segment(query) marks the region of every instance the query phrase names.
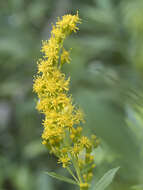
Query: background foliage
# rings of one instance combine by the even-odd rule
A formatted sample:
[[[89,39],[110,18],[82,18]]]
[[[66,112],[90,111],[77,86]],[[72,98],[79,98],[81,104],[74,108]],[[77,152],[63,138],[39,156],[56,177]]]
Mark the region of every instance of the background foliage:
[[[71,53],[72,61],[71,65],[65,65],[64,70],[68,75],[71,75],[71,91],[75,100],[84,109],[86,122],[85,127],[85,133],[91,134],[95,130],[101,142],[100,147],[96,150],[95,155],[97,166],[95,173],[95,181],[97,181],[105,172],[114,167],[120,166],[120,169],[114,181],[110,187],[110,190],[127,190],[133,188],[137,190],[143,189],[141,185],[143,173],[143,155],[142,148],[143,134],[142,103],[143,53],[143,2],[139,0],[93,0],[89,1],[83,0],[34,0],[30,1],[18,0],[10,0],[6,1],[0,0],[0,90],[0,190],[44,190],[48,189],[53,190],[68,189],[74,189],[74,187],[50,178],[49,176],[45,175],[44,171],[53,171],[67,175],[63,169],[56,164],[56,158],[49,155],[45,147],[41,145],[41,141],[40,137],[42,130],[41,124],[42,116],[38,114],[35,108],[36,97],[32,91],[32,84],[33,76],[36,72],[36,62],[40,56],[41,40],[48,39],[51,28],[51,22],[55,22],[57,16],[63,15],[66,13],[75,13],[78,9],[82,22],[79,32],[66,41],[67,48],[72,48]]]

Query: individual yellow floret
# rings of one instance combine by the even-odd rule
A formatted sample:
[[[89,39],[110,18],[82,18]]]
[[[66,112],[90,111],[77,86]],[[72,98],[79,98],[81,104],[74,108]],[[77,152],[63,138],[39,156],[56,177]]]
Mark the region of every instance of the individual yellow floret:
[[[90,149],[92,145],[90,141],[87,137],[83,136],[82,136],[80,140],[80,142],[81,146],[86,147],[84,148]]]
[[[61,65],[65,64],[66,63],[70,63],[70,60],[69,51],[66,51],[63,47],[63,50],[61,56]]]
[[[67,156],[63,156],[65,157],[60,157],[58,161],[58,163],[62,163],[64,169],[65,168],[70,164],[70,158]]]

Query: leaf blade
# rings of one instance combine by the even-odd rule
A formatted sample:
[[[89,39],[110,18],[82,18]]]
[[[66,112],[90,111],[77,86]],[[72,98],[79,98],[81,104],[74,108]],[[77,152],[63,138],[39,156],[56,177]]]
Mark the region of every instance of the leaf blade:
[[[95,190],[105,190],[111,183],[116,173],[119,169],[121,167],[116,167],[118,168],[114,168],[105,173],[101,179],[95,184],[94,189]]]
[[[44,172],[47,174],[51,177],[58,179],[58,180],[66,182],[71,184],[78,185],[77,182],[76,182],[73,180],[67,177],[63,176],[60,175],[55,173],[56,172]]]

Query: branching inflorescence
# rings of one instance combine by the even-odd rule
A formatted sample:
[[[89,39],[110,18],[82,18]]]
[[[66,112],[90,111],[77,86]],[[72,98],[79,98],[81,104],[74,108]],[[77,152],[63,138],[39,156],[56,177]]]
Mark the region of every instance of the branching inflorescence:
[[[37,103],[37,109],[46,116],[43,122],[44,129],[42,134],[43,144],[46,145],[50,152],[55,155],[58,159],[58,163],[62,163],[62,166],[68,170],[82,190],[88,189],[91,180],[93,175],[93,169],[95,168],[94,159],[92,153],[93,150],[97,145],[96,135],[92,135],[90,139],[87,137],[82,135],[82,128],[81,126],[84,121],[82,111],[76,106],[73,103],[71,95],[69,93],[69,86],[70,78],[66,78],[64,74],[61,70],[62,65],[66,63],[70,63],[69,51],[65,50],[63,46],[63,43],[66,37],[70,35],[72,32],[76,32],[78,29],[77,24],[82,22],[79,17],[78,18],[78,13],[75,15],[67,15],[63,16],[61,20],[60,19],[56,22],[56,26],[52,26],[51,37],[48,41],[42,41],[42,48],[43,58],[38,61],[38,74],[35,76],[34,81],[33,90],[37,93],[39,101]]]

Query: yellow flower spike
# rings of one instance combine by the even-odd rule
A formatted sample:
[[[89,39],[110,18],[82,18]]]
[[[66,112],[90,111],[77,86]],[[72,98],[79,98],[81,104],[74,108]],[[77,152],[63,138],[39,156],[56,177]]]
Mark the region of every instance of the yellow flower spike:
[[[81,125],[84,121],[83,116],[83,112],[73,104],[72,98],[69,94],[69,90],[70,76],[67,80],[66,75],[61,72],[62,65],[66,63],[70,63],[70,58],[69,54],[70,52],[64,49],[64,41],[69,34],[78,30],[77,24],[82,22],[79,17],[78,18],[78,13],[75,15],[66,15],[57,21],[55,26],[52,26],[51,37],[48,41],[42,41],[42,46],[41,51],[43,54],[43,58],[39,59],[38,64],[37,62],[38,68],[37,74],[34,78],[33,91],[37,94],[38,98],[37,104],[36,108],[42,113],[44,114],[45,118],[42,123],[44,129],[42,135],[42,143],[49,149],[50,153],[54,154],[58,159],[58,163],[62,163],[63,167],[68,169],[71,175],[79,182],[80,190],[87,190],[89,186],[88,181],[91,177],[91,173],[92,173],[94,160],[90,154],[94,147],[92,143],[93,141],[82,135],[82,127],[77,125]],[[83,169],[91,165],[93,166],[85,173],[87,180],[83,182]],[[70,170],[68,166],[71,164],[75,170],[77,177]],[[88,158],[87,158],[86,154],[89,154]],[[88,159],[88,162],[85,161]]]

